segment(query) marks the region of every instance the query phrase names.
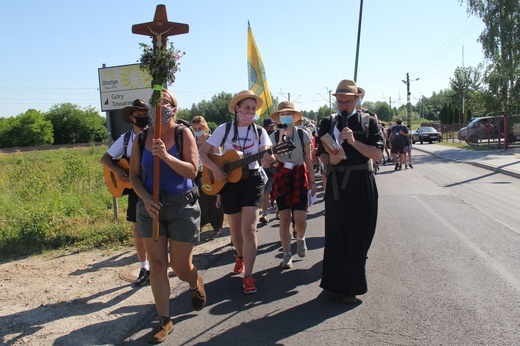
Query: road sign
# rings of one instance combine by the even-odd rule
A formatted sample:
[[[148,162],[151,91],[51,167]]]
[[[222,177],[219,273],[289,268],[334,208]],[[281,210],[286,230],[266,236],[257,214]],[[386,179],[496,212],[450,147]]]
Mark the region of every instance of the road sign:
[[[140,69],[138,64],[127,65],[103,68],[98,68],[99,80],[99,87],[101,98],[101,111],[117,110],[129,105],[136,99],[142,99],[148,102],[151,96],[152,91],[151,86],[151,77],[147,72]]]

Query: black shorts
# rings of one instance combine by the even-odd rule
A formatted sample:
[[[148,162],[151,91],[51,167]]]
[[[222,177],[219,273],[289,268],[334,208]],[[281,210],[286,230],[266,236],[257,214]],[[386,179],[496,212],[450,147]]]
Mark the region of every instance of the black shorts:
[[[394,154],[398,153],[403,154],[405,153],[404,148],[404,143],[392,143],[391,152],[392,153]]]
[[[261,205],[261,201],[265,185],[258,170],[249,170],[249,175],[246,179],[242,179],[235,183],[227,183],[221,191],[220,193],[222,206],[225,214],[235,214],[242,211],[242,207],[254,206],[258,207]]]
[[[276,200],[277,206],[279,211],[290,209],[293,211],[296,210],[306,211],[308,206],[307,207],[308,202],[307,193],[301,193],[300,196],[300,201],[299,203],[295,203],[288,206],[285,201],[285,195],[280,196],[276,198]]]
[[[138,195],[133,191],[135,190],[130,190],[130,192],[128,195],[128,207],[126,216],[126,220],[130,222],[136,222],[137,219],[136,214],[136,206],[139,199]]]

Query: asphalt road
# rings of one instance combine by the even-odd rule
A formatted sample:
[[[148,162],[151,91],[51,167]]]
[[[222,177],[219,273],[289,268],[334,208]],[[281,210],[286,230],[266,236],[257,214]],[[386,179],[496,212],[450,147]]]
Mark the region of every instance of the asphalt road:
[[[172,294],[171,307],[175,329],[164,345],[333,345],[520,345],[520,217],[518,210],[520,199],[520,180],[466,164],[448,161],[415,151],[414,168],[395,173],[392,166],[383,166],[377,177],[380,196],[378,226],[367,264],[369,292],[361,297],[358,305],[348,306],[341,303],[337,298],[319,288],[324,240],[323,204],[320,200],[309,210],[307,240],[309,249],[307,257],[301,259],[296,256],[291,270],[281,270],[279,266],[282,256],[276,219],[258,230],[259,246],[254,276],[257,280],[258,293],[246,296],[241,289],[241,277],[233,274],[233,250],[218,256],[211,267],[200,273],[206,282],[207,305],[200,313],[191,310],[186,284],[178,285]],[[144,328],[125,340],[125,344],[135,345],[147,344],[146,338],[156,321],[150,321]]]

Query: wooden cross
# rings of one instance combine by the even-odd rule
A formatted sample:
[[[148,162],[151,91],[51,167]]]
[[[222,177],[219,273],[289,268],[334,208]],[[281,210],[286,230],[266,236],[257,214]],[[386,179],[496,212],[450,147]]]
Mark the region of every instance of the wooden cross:
[[[136,24],[132,26],[132,33],[149,36],[153,38],[153,45],[154,49],[158,49],[165,48],[167,43],[168,37],[169,36],[184,34],[189,32],[189,25],[187,24],[171,22],[168,21],[166,9],[165,5],[157,5],[153,21],[140,24]]]

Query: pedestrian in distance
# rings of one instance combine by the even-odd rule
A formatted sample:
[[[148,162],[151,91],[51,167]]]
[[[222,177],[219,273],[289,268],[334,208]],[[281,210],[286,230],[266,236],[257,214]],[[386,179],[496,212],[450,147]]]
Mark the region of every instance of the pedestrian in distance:
[[[308,131],[295,126],[302,118],[302,113],[296,110],[293,103],[289,101],[283,101],[278,105],[277,110],[271,117],[278,125],[279,129],[270,136],[272,143],[280,143],[288,139],[292,141],[296,147],[292,152],[273,156],[278,160],[273,180],[272,198],[276,201],[279,213],[280,220],[279,233],[284,255],[280,268],[287,269],[292,268],[291,234],[290,227],[292,219],[294,220],[297,242],[297,253],[300,258],[306,257],[307,249],[305,236],[307,227],[308,192],[315,196],[317,189],[311,155],[312,147],[312,141]]]
[[[169,301],[171,290],[168,272],[168,265],[172,268],[176,276],[189,284],[191,295],[191,303],[194,310],[199,311],[205,306],[206,298],[203,281],[192,262],[194,242],[200,232],[200,212],[197,189],[193,182],[197,174],[199,161],[196,143],[190,129],[177,123],[176,118],[178,103],[174,96],[167,90],[163,88],[161,104],[161,119],[157,117],[155,111],[151,115],[151,127],[140,135],[133,149],[130,171],[130,178],[133,188],[140,198],[137,207],[137,220],[139,228],[139,235],[143,238],[150,262],[150,282],[159,318],[159,323],[149,336],[148,341],[152,343],[161,343],[173,330],[173,324],[170,317],[170,306]],[[156,182],[154,176],[155,156],[160,158],[160,181]],[[159,236],[157,241],[152,239],[154,218],[158,218],[159,228]],[[155,202],[153,194],[155,183],[160,184],[160,202]],[[161,133],[157,134],[153,125],[155,121],[161,121]],[[180,141],[176,141],[177,133],[180,129]]]
[[[262,166],[267,174],[268,180],[264,189],[264,192],[262,197],[260,222],[263,224],[267,224],[270,220],[269,215],[269,208],[271,196],[272,182],[274,174],[275,169],[274,164],[269,164],[262,161]],[[275,130],[276,123],[270,118],[266,118],[263,122],[263,126],[264,130],[266,130],[268,135],[271,135]]]
[[[221,202],[228,219],[232,242],[236,251],[234,273],[239,274],[244,272],[242,283],[244,293],[249,294],[258,292],[252,275],[258,247],[256,231],[262,197],[267,179],[257,159],[248,163],[242,178],[236,182],[228,182],[228,173],[224,172],[222,166],[212,161],[208,155],[216,148],[223,147],[224,156],[231,150],[242,153],[244,157],[259,154],[271,147],[271,142],[265,130],[254,123],[256,112],[263,104],[263,100],[249,90],[244,90],[234,96],[228,106],[228,110],[234,117],[233,121],[219,126],[204,144],[199,151],[205,169],[209,169],[212,173],[213,179],[226,185],[220,190]],[[275,158],[266,151],[261,158],[268,163],[274,162]]]
[[[343,80],[338,84],[335,94],[338,113],[322,119],[319,129],[318,153],[323,162],[327,164],[327,188],[325,194],[325,241],[322,271],[321,288],[339,295],[345,304],[357,304],[357,296],[368,292],[365,268],[368,252],[375,233],[378,210],[378,193],[374,175],[371,169],[370,159],[375,160],[380,158],[383,145],[379,127],[375,119],[356,112],[355,106],[361,94],[353,80]],[[332,137],[333,144],[323,138],[328,136]]]
[[[130,162],[133,145],[138,134],[144,129],[148,128],[149,118],[148,112],[149,110],[148,104],[143,100],[135,99],[131,106],[124,107],[121,112],[122,119],[126,123],[132,124],[132,130],[123,134],[114,142],[101,159],[101,163],[113,173],[118,181],[125,182],[129,182],[129,172],[114,163],[114,160],[123,158]],[[149,283],[150,272],[150,268],[143,239],[139,237],[136,219],[136,206],[139,198],[133,189],[128,190],[128,206],[126,216],[126,220],[130,222],[136,251],[140,266],[140,270],[137,278],[133,283],[135,287],[140,287]]]
[[[213,228],[213,237],[217,236],[220,230],[223,226],[224,216],[223,209],[221,208],[220,197],[219,195],[210,195],[206,194],[200,185],[200,180],[203,168],[202,162],[199,159],[199,170],[195,182],[199,191],[199,203],[201,210],[201,228],[205,226],[208,222]],[[200,149],[202,146],[211,135],[207,122],[203,116],[195,116],[191,121],[191,126],[194,132],[198,149]],[[214,152],[218,153],[221,151],[216,147]]]
[[[406,126],[402,126],[402,118],[396,118],[396,125],[392,127],[390,132],[391,152],[393,159],[395,163],[395,170],[401,170],[404,162],[405,156],[405,146],[409,139],[410,134]],[[399,155],[399,160],[397,160],[397,155]]]

